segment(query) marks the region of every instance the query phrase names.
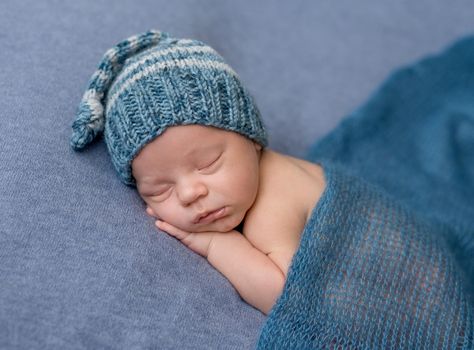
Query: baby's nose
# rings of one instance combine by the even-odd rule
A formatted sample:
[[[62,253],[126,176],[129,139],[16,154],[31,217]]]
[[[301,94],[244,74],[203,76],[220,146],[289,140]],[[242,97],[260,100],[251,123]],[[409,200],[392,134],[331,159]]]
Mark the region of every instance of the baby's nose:
[[[188,205],[192,203],[201,197],[207,195],[208,191],[206,186],[202,183],[198,182],[188,182],[179,187],[178,194],[179,198],[184,205]]]

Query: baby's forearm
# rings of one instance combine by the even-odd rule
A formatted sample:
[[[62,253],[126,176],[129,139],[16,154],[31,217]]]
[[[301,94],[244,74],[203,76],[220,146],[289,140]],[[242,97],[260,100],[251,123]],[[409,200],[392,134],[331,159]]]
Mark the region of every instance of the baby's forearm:
[[[243,299],[266,314],[268,314],[275,302],[281,293],[285,282],[285,277],[283,273],[273,261],[266,255],[256,248],[242,235],[236,231],[232,231],[227,233],[217,234],[212,240],[207,258],[209,262],[227,278],[237,290]]]

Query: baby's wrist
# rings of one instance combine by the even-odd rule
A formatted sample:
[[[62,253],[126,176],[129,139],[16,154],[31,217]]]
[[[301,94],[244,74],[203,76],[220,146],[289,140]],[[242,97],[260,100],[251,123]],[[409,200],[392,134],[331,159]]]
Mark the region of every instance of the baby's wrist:
[[[213,247],[213,242],[215,241],[214,237],[215,238],[217,234],[215,234],[211,236],[207,249],[206,254],[206,259],[208,258]]]
[[[209,242],[209,246],[207,252],[207,257],[208,261],[212,255],[220,255],[219,252],[229,249],[229,244],[232,244],[232,241],[239,240],[243,237],[245,238],[241,233],[235,230],[225,232],[217,232],[213,235]]]

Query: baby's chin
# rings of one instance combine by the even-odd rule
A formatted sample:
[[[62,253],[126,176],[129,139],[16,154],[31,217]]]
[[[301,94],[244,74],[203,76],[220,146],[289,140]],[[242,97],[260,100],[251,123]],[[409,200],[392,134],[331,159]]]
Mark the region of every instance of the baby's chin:
[[[234,216],[227,216],[209,224],[203,226],[195,225],[191,227],[191,231],[196,232],[215,232],[226,233],[235,229],[239,225],[243,218],[238,218]]]

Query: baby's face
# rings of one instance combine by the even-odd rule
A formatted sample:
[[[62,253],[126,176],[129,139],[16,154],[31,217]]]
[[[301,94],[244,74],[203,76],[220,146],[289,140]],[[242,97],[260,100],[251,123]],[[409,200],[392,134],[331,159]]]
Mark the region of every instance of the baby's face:
[[[133,175],[136,181],[139,194],[152,210],[155,216],[187,232],[203,232],[208,231],[227,232],[235,228],[241,222],[256,199],[259,183],[259,153],[261,146],[236,133],[199,125],[169,127],[165,132],[143,148],[132,164]],[[219,215],[212,215],[199,219],[203,214],[222,209]]]

